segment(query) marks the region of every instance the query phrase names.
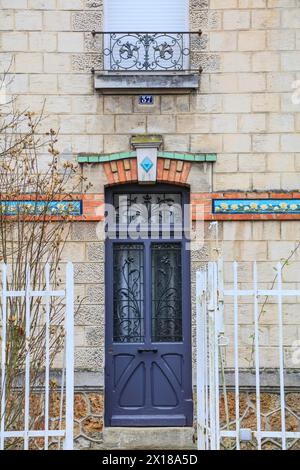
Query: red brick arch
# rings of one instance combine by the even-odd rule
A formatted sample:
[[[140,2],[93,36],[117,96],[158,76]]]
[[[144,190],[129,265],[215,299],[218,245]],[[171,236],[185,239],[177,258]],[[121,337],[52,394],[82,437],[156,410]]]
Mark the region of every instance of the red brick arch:
[[[160,158],[158,158],[157,169],[157,182],[174,183],[181,185],[186,185],[190,170],[191,164],[192,163],[179,160]],[[104,163],[104,169],[107,179],[108,184],[111,185],[129,183],[135,183],[138,181],[137,168],[137,162],[136,158],[125,159]]]

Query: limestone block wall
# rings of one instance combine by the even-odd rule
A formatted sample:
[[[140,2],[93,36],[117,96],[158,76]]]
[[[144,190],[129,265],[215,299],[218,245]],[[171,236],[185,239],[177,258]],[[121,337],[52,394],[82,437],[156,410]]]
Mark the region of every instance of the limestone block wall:
[[[103,18],[103,0],[0,0],[0,69],[9,71],[15,80],[7,86],[7,93],[15,96],[20,109],[28,108],[38,113],[44,105],[45,118],[42,123],[41,132],[51,127],[60,129],[59,146],[62,158],[75,158],[79,151],[96,154],[130,151],[130,135],[138,133],[160,133],[163,137],[163,148],[167,151],[217,153],[217,162],[198,171],[192,169],[189,183],[193,192],[241,190],[260,191],[267,190],[290,191],[299,189],[300,153],[300,108],[298,91],[300,76],[300,0],[191,0],[190,31],[204,30],[201,40],[192,45],[192,64],[203,68],[199,90],[189,95],[156,95],[153,107],[139,105],[137,96],[103,96],[94,90],[91,67],[101,68],[100,40],[89,33],[94,29],[101,29]],[[95,373],[99,389],[103,384],[104,323],[104,267],[103,226],[98,222],[81,222],[75,224],[66,247],[65,257],[75,262],[76,291],[84,299],[76,318],[76,369]],[[223,243],[225,261],[237,260],[242,262],[244,281],[250,282],[251,263],[255,258],[259,263],[261,282],[272,282],[272,270],[279,258],[286,258],[296,245],[300,234],[300,221],[220,221],[219,233]],[[274,366],[275,342],[275,305],[270,303],[263,325],[264,357],[269,368]],[[206,226],[206,242],[203,249],[193,254],[192,299],[194,304],[195,272],[211,258],[215,241]],[[288,329],[287,346],[299,336],[300,320],[295,299],[286,303],[284,314]],[[107,181],[100,164],[81,168],[94,185],[90,192],[101,194]],[[286,286],[299,286],[299,251],[284,274]],[[250,313],[252,306],[248,303],[241,318],[243,343],[247,356],[250,346]],[[228,305],[228,336],[230,331],[232,308]],[[228,365],[232,364],[232,351],[229,347]],[[41,154],[41,161],[47,164],[47,156]]]
[[[214,190],[238,189],[243,190],[286,189],[299,189],[298,171],[300,167],[299,146],[300,106],[291,99],[296,90],[292,88],[299,76],[300,50],[299,30],[300,18],[299,0],[191,0],[190,29],[194,31],[203,30],[202,40],[192,47],[192,65],[203,67],[201,85],[197,93],[188,96],[156,96],[154,106],[140,106],[136,96],[102,97],[93,88],[93,79],[90,69],[102,66],[99,39],[93,39],[89,31],[102,28],[103,12],[102,1],[78,0],[2,0],[0,23],[1,69],[6,68],[12,62],[10,70],[16,77],[9,90],[19,97],[19,106],[39,111],[46,97],[45,112],[48,116],[43,125],[60,128],[60,150],[68,155],[83,152],[115,152],[128,150],[131,133],[158,132],[164,135],[164,150],[203,152],[217,152],[219,157],[214,169]]]
[[[300,252],[298,231],[300,227],[299,221],[224,221],[219,223],[219,242],[216,244],[216,234],[209,223],[205,223],[203,248],[192,252],[192,279],[193,335],[193,357],[195,365],[196,339],[195,335],[196,321],[196,271],[201,270],[208,261],[217,258],[215,249],[217,246],[224,260],[224,276],[225,288],[233,289],[233,260],[238,262],[238,289],[253,289],[253,263],[257,261],[258,285],[260,289],[269,289],[277,287],[276,267],[279,260],[283,263],[289,259],[282,271],[282,289],[300,289],[300,269],[299,260]],[[279,363],[278,343],[279,339],[278,318],[278,302],[277,297],[259,297],[258,307],[260,314],[260,359],[262,368],[278,369]],[[283,302],[283,339],[286,368],[299,370],[300,364],[297,354],[300,342],[300,321],[298,297],[284,297]],[[254,357],[254,310],[253,297],[239,298],[238,304],[239,314],[239,368],[244,369],[253,369],[255,364]],[[228,340],[228,345],[224,350],[225,367],[234,368],[234,340],[233,297],[224,297],[225,335]],[[277,385],[277,380],[274,376],[273,384]],[[241,377],[242,384],[245,378]]]
[[[103,224],[98,222],[79,222],[74,224],[70,241],[67,242],[64,257],[72,260],[75,264],[76,295],[80,296],[82,302],[75,319],[76,328],[75,332],[76,366],[77,370],[88,370],[97,374],[98,385],[103,386],[105,306],[104,283],[104,257]],[[233,277],[232,263],[235,259],[239,264],[239,287],[251,288],[253,281],[253,261],[257,261],[259,286],[268,289],[272,286],[276,273],[274,269],[279,259],[287,259],[297,246],[295,231],[300,229],[300,221],[263,222],[222,222],[219,228],[219,236],[224,239],[218,243],[224,254],[224,275],[227,288],[232,286]],[[260,327],[261,367],[278,368],[278,330],[277,299],[270,297],[263,308],[264,297],[258,305],[262,311]],[[293,355],[300,338],[300,320],[297,297],[284,298],[283,312],[284,318],[284,340],[286,367],[299,369],[299,364],[293,363]],[[240,367],[253,367],[252,353],[253,343],[253,298],[246,298],[239,301],[240,346],[241,350]],[[192,264],[191,290],[193,313],[193,334],[195,347],[196,306],[195,281],[196,271],[203,268],[207,262],[215,257],[216,242],[214,233],[209,228],[209,223],[206,223],[204,229],[204,246],[191,254]],[[300,289],[300,249],[297,249],[283,272],[283,289]],[[226,366],[233,367],[233,298],[227,298],[225,304],[226,335],[230,341],[226,351]],[[195,361],[195,348],[193,354]]]
[[[104,348],[104,330],[105,326],[104,305],[105,301],[104,290],[104,244],[101,240],[103,228],[102,223],[88,223],[82,222],[74,224],[72,232],[72,242],[66,244],[66,250],[71,244],[73,252],[69,254],[75,263],[75,276],[76,294],[79,295],[81,304],[77,311],[75,319],[75,366],[77,370],[86,370],[99,373],[97,386],[103,386]],[[78,256],[79,252],[83,255]]]
[[[280,260],[283,264],[286,259],[290,259],[282,271],[282,289],[299,289],[300,284],[299,267],[299,238],[297,234],[299,227],[299,221],[267,222],[254,221],[256,222],[223,222],[223,234],[224,272],[226,284],[232,286],[233,280],[233,269],[231,261],[236,260],[239,264],[239,288],[253,288],[253,262],[257,261],[258,282],[262,289],[277,288],[276,265]],[[278,367],[279,362],[278,355],[278,301],[276,297],[260,297],[259,301],[260,323],[261,367]],[[299,368],[300,364],[296,359],[295,352],[300,339],[300,317],[298,311],[298,297],[285,297],[283,301],[283,339],[285,355],[285,368]],[[240,328],[239,335],[241,352],[240,353],[240,367],[246,367],[253,366],[253,325],[254,319],[253,298],[247,297],[239,300],[239,318]],[[233,366],[233,298],[228,298],[225,306],[226,330],[230,343],[227,349],[227,362],[228,366]]]

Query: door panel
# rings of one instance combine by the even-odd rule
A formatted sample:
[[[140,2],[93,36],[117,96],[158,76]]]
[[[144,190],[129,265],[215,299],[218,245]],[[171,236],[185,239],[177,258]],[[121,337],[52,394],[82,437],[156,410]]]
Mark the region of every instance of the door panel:
[[[126,407],[132,407],[136,408],[145,406],[145,369],[145,364],[141,361],[136,367],[130,374],[126,373],[126,381],[122,389],[120,390],[119,405],[121,408]]]
[[[179,402],[178,392],[177,392],[172,384],[173,382],[173,377],[169,378],[166,373],[156,362],[152,362],[151,371],[151,379],[152,399],[151,403],[153,407],[160,407],[172,408],[177,406]]]
[[[187,426],[192,425],[193,412],[191,370],[191,337],[189,265],[189,253],[185,249],[185,241],[176,239],[167,241],[146,239],[136,242],[129,240],[107,239],[106,244],[106,352],[105,375],[105,425],[110,426]],[[183,279],[187,280],[185,300],[183,298]]]

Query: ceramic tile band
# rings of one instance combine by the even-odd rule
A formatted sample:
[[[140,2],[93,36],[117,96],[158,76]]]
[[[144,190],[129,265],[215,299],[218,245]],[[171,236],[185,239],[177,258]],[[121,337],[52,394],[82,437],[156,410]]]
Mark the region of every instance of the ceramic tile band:
[[[82,200],[74,201],[44,201],[22,200],[17,201],[1,201],[0,206],[0,210],[2,215],[9,216],[15,216],[19,214],[30,215],[39,215],[44,214],[45,208],[48,205],[46,215],[57,216],[69,215],[72,216],[82,216]]]
[[[229,199],[213,199],[213,213],[216,214],[300,214],[300,199]]]

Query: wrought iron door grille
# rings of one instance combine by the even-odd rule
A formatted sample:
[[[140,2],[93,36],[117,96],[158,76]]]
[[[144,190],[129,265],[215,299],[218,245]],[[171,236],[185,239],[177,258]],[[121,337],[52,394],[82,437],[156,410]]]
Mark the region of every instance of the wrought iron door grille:
[[[143,275],[143,246],[138,244],[133,244],[115,244],[113,255],[114,283],[113,309],[114,339],[115,342],[129,343],[138,343],[144,341],[144,309],[143,286],[144,282]]]
[[[157,342],[171,342],[173,343],[182,341],[182,301],[181,256],[181,244],[177,243],[173,243],[163,244],[159,243],[152,246],[152,341]]]
[[[103,71],[120,72],[157,72],[180,71],[192,71],[190,64],[191,48],[193,44],[197,46],[197,41],[191,39],[191,36],[201,36],[202,32],[116,32],[104,32],[92,31],[93,36],[98,35],[102,35]]]

